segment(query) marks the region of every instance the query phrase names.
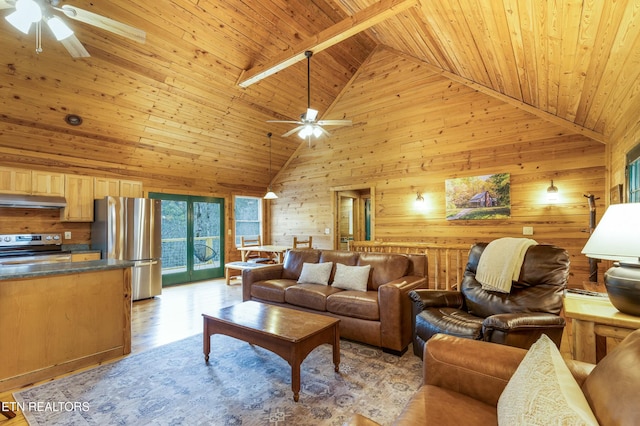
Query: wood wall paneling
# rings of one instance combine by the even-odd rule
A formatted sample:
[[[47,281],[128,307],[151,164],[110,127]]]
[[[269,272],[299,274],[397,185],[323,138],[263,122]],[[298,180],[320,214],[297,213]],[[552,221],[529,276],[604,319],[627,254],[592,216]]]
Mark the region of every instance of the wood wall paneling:
[[[522,227],[534,227],[534,239],[566,248],[572,257],[570,285],[579,286],[588,276],[588,261],[580,252],[588,237],[589,212],[584,193],[594,193],[598,198],[598,217],[603,213],[605,193],[605,145],[580,134],[572,133],[530,114],[439,76],[417,70],[407,58],[380,49],[368,62],[367,76],[355,80],[336,103],[336,109],[342,109],[341,100],[349,104],[357,122],[361,111],[365,110],[362,127],[345,128],[331,137],[312,141],[312,146],[299,149],[287,169],[280,173],[275,186],[280,198],[272,202],[274,243],[287,243],[293,234],[314,234],[314,245],[326,248],[331,247],[331,238],[316,240],[315,234],[333,222],[331,188],[347,185],[375,186],[375,238],[382,241],[407,241],[440,244],[470,244],[506,236],[522,236]],[[511,217],[505,220],[449,221],[445,219],[444,185],[446,179],[495,173],[511,173]],[[546,200],[546,190],[552,178],[560,193],[560,202],[551,206]],[[416,191],[423,192],[429,205],[425,211],[414,210]],[[370,93],[376,93],[376,110],[369,111]]]

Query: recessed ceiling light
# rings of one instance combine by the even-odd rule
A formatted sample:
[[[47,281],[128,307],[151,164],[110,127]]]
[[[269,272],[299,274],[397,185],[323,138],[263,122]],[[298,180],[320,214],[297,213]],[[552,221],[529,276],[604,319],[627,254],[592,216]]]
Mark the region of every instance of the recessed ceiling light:
[[[74,126],[78,126],[82,124],[83,121],[81,117],[77,115],[73,114],[69,114],[65,116],[65,122],[70,125]]]

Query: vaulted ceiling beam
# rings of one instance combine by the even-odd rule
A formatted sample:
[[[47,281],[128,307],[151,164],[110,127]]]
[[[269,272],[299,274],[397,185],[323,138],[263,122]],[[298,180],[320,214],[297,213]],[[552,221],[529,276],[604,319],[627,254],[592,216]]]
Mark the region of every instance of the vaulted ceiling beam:
[[[316,35],[294,47],[293,54],[288,52],[267,64],[260,64],[242,72],[238,81],[239,86],[245,88],[296,63],[306,59],[304,52],[308,50],[317,53],[339,43],[344,40],[369,28],[418,4],[418,0],[382,0],[362,10],[332,26],[320,32]]]

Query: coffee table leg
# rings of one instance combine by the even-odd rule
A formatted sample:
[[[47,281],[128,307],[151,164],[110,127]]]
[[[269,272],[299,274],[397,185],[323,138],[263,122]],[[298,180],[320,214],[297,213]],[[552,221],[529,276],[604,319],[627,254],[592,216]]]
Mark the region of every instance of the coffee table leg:
[[[210,339],[211,335],[209,332],[209,324],[207,319],[205,316],[204,320],[203,329],[203,348],[205,363],[208,363],[209,359],[210,347]]]
[[[292,377],[291,381],[292,385],[292,389],[294,396],[294,402],[299,402],[299,393],[301,385],[300,384],[300,362],[295,362],[291,364],[291,371]]]
[[[333,360],[335,368],[335,372],[339,372],[340,356],[340,342],[339,329],[337,324],[334,329],[333,355]]]

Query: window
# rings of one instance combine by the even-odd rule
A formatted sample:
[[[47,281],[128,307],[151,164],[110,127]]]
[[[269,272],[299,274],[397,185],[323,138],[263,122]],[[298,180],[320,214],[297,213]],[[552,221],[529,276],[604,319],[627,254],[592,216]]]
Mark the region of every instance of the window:
[[[628,202],[640,202],[640,145],[638,145],[627,154],[627,175],[628,197]]]
[[[236,246],[240,246],[241,242],[241,237],[254,237],[262,235],[262,199],[258,197],[235,196],[234,208],[235,224],[235,242]]]

